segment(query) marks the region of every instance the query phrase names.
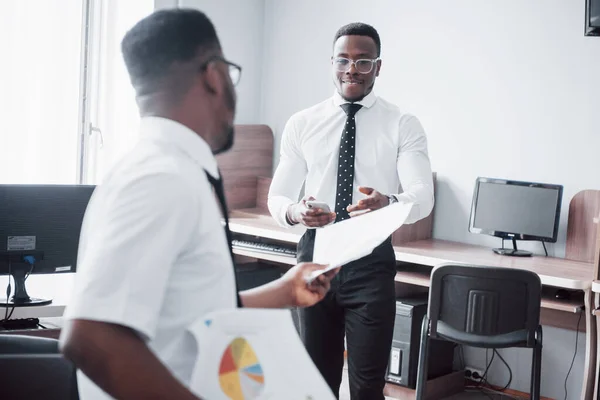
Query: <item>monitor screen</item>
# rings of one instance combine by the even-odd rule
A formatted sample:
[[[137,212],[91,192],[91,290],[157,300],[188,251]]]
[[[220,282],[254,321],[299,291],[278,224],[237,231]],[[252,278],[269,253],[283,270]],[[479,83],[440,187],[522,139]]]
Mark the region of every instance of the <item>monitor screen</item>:
[[[21,253],[36,251],[43,253],[43,260],[36,260],[32,273],[44,273],[75,272],[80,232],[85,211],[95,186],[79,185],[0,185],[0,254]],[[6,260],[0,260],[0,274],[8,274],[8,268]]]
[[[600,36],[600,0],[586,0],[585,9],[585,36]]]
[[[514,238],[522,240],[541,240],[551,242],[556,241],[562,196],[562,186],[536,183],[484,178],[478,178],[476,183],[471,213],[470,232],[488,234],[505,238]]]
[[[589,4],[590,9],[589,18],[589,25],[596,28],[600,27],[600,0],[589,0],[590,6]]]

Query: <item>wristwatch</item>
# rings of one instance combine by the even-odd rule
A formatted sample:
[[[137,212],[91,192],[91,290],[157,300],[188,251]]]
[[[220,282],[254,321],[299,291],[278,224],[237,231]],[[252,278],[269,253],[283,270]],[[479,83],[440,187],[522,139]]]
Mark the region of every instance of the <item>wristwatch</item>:
[[[388,197],[389,203],[390,204],[392,204],[398,202],[398,199],[393,195],[386,195],[387,199]]]

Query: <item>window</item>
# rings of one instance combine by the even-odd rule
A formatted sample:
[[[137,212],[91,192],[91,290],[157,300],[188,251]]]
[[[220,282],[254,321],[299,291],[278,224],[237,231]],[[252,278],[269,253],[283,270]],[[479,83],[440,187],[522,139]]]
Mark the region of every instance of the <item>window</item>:
[[[46,0],[21,0],[2,2],[0,16],[0,47],[3,53],[0,65],[0,78],[2,82],[0,92],[0,183],[75,183],[77,179],[78,149],[78,124],[81,53],[82,5],[80,1]]]
[[[100,183],[103,174],[135,139],[139,119],[134,97],[120,52],[120,41],[127,30],[140,19],[153,12],[154,0],[123,1],[119,0],[20,0],[5,2],[0,6],[0,47],[3,51],[0,69],[0,183]]]
[[[91,31],[90,59],[95,68],[90,75],[90,87],[91,99],[88,118],[86,122],[87,130],[85,137],[85,154],[82,167],[82,183],[101,184],[102,178],[107,171],[135,141],[138,131],[139,116],[134,94],[123,59],[120,48],[121,41],[126,32],[137,22],[152,12],[154,7],[154,0],[137,0],[133,1],[113,0],[95,1],[93,11],[94,16]]]

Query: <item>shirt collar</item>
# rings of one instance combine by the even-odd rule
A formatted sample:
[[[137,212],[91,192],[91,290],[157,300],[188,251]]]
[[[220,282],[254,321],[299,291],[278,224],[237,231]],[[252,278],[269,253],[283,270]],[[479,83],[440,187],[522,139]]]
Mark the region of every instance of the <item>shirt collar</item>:
[[[178,122],[166,118],[150,116],[141,118],[140,126],[142,137],[146,137],[161,142],[168,143],[174,145],[189,156],[215,179],[219,179],[219,172],[217,162],[209,146],[203,138],[186,126]]]
[[[375,94],[373,89],[371,92],[361,100],[355,103],[363,106],[364,107],[369,108],[373,106],[377,100],[377,96]],[[334,104],[339,107],[343,104],[349,103],[348,101],[342,98],[340,94],[336,90],[333,97]]]

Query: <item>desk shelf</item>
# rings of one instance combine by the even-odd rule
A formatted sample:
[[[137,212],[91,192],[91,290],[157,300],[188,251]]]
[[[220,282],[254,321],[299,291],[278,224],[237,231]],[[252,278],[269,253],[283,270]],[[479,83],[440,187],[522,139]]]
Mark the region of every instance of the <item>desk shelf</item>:
[[[541,307],[543,308],[572,313],[578,313],[584,310],[584,305],[583,298],[579,299],[558,299],[544,295],[543,294],[541,302]]]
[[[395,280],[397,282],[413,285],[424,287],[429,287],[430,281],[431,268],[419,266],[407,265],[404,264],[397,266],[397,270]]]
[[[424,266],[420,266],[412,264],[400,264],[397,268],[397,272],[394,281],[407,284],[424,287],[429,287],[430,281],[431,268]],[[553,290],[543,290],[542,299],[541,304],[542,308],[573,313],[577,313],[583,310],[584,304],[583,296],[574,292],[570,299],[555,299]]]

